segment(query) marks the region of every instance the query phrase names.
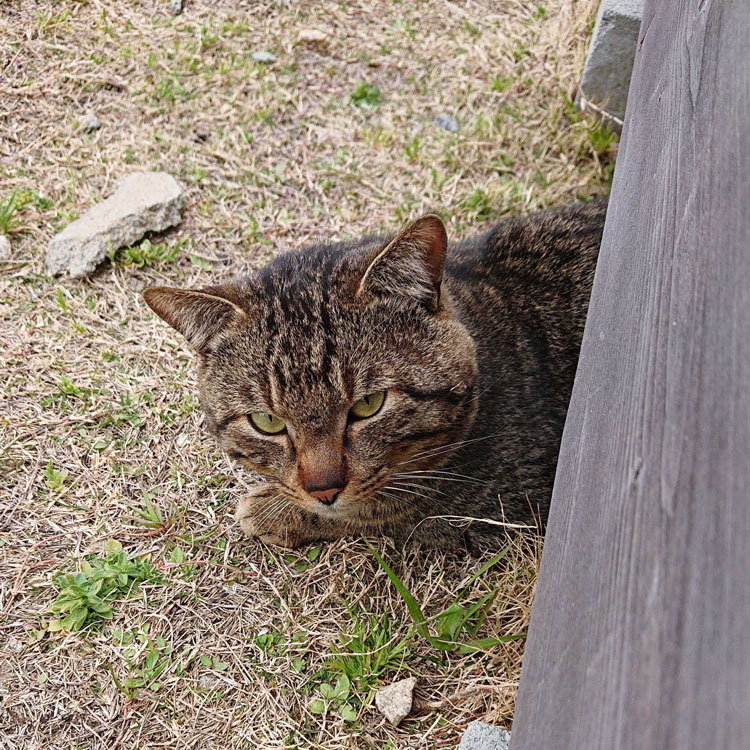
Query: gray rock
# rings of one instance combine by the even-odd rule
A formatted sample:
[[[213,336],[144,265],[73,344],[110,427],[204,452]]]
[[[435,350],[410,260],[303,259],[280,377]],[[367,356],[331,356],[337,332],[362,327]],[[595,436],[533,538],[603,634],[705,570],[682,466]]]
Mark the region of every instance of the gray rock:
[[[181,222],[181,211],[184,201],[184,189],[171,175],[161,172],[147,172],[128,175],[119,184],[114,194],[88,211],[57,234],[48,244],[46,263],[49,274],[59,274],[67,270],[75,278],[93,271],[110,251],[131,245],[149,232],[160,232]]]
[[[473,721],[467,727],[459,745],[458,750],[510,750],[510,744],[511,732],[502,728],[479,721]]]
[[[178,15],[182,13],[184,4],[184,0],[171,0],[170,7],[171,11],[173,15]]]
[[[587,101],[620,121],[624,117],[643,8],[644,0],[602,0],[580,85],[579,103],[585,107]]]
[[[435,125],[451,132],[457,132],[460,128],[460,124],[453,116],[446,114],[439,114],[434,121]]]
[[[11,250],[11,246],[10,242],[6,236],[0,234],[0,261],[10,260]]]
[[[268,51],[263,50],[252,53],[252,58],[257,62],[268,64],[276,62],[276,56]]]
[[[89,133],[98,130],[103,126],[101,122],[94,114],[87,114],[80,120],[79,130]]]
[[[376,706],[386,717],[390,723],[396,726],[408,715],[412,707],[413,690],[416,684],[416,678],[412,677],[397,682],[378,690],[375,697]]]

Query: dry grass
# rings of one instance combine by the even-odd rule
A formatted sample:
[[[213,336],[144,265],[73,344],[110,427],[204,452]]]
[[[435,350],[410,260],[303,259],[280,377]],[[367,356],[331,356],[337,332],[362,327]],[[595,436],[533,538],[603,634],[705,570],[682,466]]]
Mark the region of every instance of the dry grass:
[[[467,234],[498,215],[607,192],[608,138],[579,119],[570,106],[594,6],[593,0],[418,2],[279,3],[188,0],[185,14],[173,19],[164,2],[5,0],[0,11],[0,224],[10,231],[14,259],[0,266],[2,368],[0,406],[0,748],[362,748],[453,747],[469,719],[480,718],[506,725],[511,721],[523,641],[508,642],[484,654],[443,656],[414,633],[402,601],[361,540],[321,546],[304,561],[241,539],[230,515],[248,477],[239,476],[204,436],[195,395],[193,362],[184,345],[143,307],[138,291],[154,281],[196,286],[319,236],[339,238],[397,226],[427,208],[442,211],[453,234]],[[110,192],[117,178],[137,169],[167,169],[190,187],[184,223],[128,266],[124,255],[88,280],[50,279],[43,272],[44,246],[55,231]],[[113,620],[88,633],[46,634],[56,572],[72,570],[112,538],[121,541],[132,558],[147,553],[158,574],[133,597],[116,601]],[[480,635],[513,635],[526,629],[539,551],[537,540],[519,539],[506,559],[475,583],[471,601],[497,587],[500,592]],[[357,630],[393,639],[380,654],[404,642],[404,652],[377,676],[364,675],[351,691],[356,723],[339,718],[337,704],[323,715],[310,712],[321,683],[335,678],[333,659]],[[380,548],[428,611],[447,607],[479,561],[391,549],[384,541]],[[398,729],[387,726],[371,704],[373,686],[411,674],[419,676],[416,710]],[[141,676],[150,650],[166,665],[155,686],[121,691],[125,679]],[[371,106],[357,106],[351,97],[361,81],[380,89]],[[453,114],[463,125],[457,134],[436,128],[432,121],[440,113]],[[85,113],[95,112],[103,126],[91,135],[77,130]],[[252,60],[259,49],[277,56],[271,65]],[[143,518],[148,497],[163,520]],[[17,207],[3,219],[2,206],[12,193]],[[299,38],[310,28],[322,33],[316,42]]]

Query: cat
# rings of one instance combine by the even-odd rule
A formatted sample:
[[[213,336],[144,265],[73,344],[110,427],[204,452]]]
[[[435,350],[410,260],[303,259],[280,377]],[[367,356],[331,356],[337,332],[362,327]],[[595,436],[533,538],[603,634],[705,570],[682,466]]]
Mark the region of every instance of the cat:
[[[244,534],[287,547],[354,534],[384,534],[441,548],[477,550],[500,546],[512,527],[543,525],[548,512],[559,445],[577,362],[606,210],[606,202],[582,204],[501,222],[476,238],[450,247],[442,220],[432,213],[416,220],[394,238],[317,245],[280,255],[248,279],[196,291],[153,286],[142,293],[149,307],[184,336],[198,355],[198,384],[207,427],[231,458],[259,473],[265,482],[238,503],[236,517]]]

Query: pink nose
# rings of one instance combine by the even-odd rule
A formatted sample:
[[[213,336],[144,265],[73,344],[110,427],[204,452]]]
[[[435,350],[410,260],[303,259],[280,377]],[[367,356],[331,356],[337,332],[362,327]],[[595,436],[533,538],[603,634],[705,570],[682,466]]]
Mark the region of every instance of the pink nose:
[[[343,489],[339,487],[331,487],[333,488],[320,489],[308,491],[314,497],[315,497],[323,503],[327,505],[333,504],[337,496]]]

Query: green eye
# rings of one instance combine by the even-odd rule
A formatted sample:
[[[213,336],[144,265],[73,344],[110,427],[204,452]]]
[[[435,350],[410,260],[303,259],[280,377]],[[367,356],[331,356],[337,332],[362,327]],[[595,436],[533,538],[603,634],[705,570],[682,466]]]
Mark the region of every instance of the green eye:
[[[268,413],[259,412],[257,413],[251,413],[249,416],[251,422],[260,432],[268,434],[277,434],[282,432],[286,427],[285,422],[272,414]]]
[[[354,403],[350,410],[350,415],[356,418],[360,419],[372,417],[379,411],[383,404],[385,396],[385,391],[380,391],[368,395]]]

